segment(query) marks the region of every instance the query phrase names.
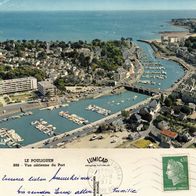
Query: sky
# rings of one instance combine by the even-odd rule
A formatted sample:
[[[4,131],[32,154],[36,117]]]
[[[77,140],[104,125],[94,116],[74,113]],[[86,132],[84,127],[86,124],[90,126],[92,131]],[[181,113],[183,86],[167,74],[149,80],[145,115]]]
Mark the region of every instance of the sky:
[[[0,11],[9,11],[13,10],[20,11],[29,11],[33,10],[38,11],[43,10],[47,11],[52,10],[50,11],[61,10],[190,10],[195,9],[196,11],[196,0],[0,0]]]

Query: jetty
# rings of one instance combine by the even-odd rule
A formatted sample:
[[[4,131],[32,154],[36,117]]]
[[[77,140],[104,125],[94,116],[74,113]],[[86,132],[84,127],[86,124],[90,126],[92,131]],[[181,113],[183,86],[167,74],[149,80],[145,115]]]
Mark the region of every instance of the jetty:
[[[31,123],[32,127],[33,126],[37,129],[43,133],[48,135],[49,136],[54,136],[55,134],[56,127],[55,127],[52,125],[48,124],[48,122],[47,122],[42,119],[39,120],[33,121]]]
[[[107,116],[111,114],[111,111],[101,107],[94,105],[89,105],[86,109],[88,110],[97,112],[99,114],[103,114],[101,115]]]
[[[85,119],[75,114],[70,114],[70,113],[66,111],[63,111],[59,112],[59,114],[60,116],[69,120],[79,125],[85,125],[89,123],[88,120]]]

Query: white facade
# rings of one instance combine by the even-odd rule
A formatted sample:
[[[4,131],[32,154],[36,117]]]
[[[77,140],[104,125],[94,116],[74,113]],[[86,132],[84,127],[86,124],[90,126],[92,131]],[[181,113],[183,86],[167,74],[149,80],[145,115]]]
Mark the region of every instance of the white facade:
[[[0,94],[6,94],[19,92],[35,90],[37,89],[37,79],[33,77],[28,77],[24,78],[15,79],[5,80],[1,80],[0,83]]]
[[[56,93],[56,88],[51,82],[46,80],[47,81],[44,81],[38,82],[38,90],[41,94],[45,96],[45,94],[46,96],[49,92],[50,96],[54,96]]]

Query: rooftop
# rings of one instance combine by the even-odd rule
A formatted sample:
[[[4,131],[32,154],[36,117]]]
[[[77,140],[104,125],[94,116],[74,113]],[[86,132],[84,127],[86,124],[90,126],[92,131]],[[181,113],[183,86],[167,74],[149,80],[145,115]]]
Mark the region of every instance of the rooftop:
[[[177,133],[169,130],[162,130],[160,133],[165,136],[169,137],[173,139],[174,139],[179,135]]]
[[[54,88],[54,86],[50,81],[46,80],[44,81],[38,82],[38,84],[46,88]]]

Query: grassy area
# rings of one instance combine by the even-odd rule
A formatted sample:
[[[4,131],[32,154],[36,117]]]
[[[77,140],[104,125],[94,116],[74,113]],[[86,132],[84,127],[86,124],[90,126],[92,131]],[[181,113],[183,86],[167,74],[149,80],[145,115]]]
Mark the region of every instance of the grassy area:
[[[20,102],[24,101],[31,100],[37,97],[35,93],[33,92],[29,92],[31,93],[23,93],[10,95],[10,99],[11,98],[13,102]]]
[[[131,144],[137,148],[148,148],[150,144],[151,145],[155,146],[156,145],[149,140],[142,139],[138,140]]]
[[[120,148],[149,148],[149,145],[153,145],[154,148],[158,148],[158,145],[154,143],[153,143],[149,140],[143,139],[139,139],[139,140],[131,142],[129,141],[127,141],[117,147]]]

